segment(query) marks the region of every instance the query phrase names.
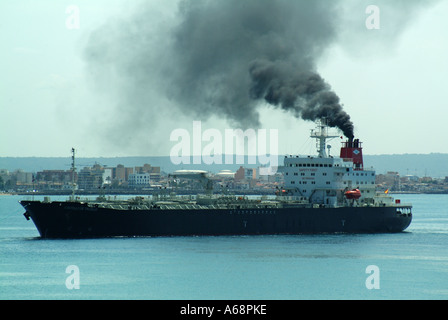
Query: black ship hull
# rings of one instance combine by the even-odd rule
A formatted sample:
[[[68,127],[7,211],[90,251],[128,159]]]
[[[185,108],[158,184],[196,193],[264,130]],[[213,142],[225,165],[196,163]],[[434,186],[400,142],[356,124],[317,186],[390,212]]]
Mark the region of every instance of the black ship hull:
[[[27,219],[31,218],[43,238],[89,238],[127,236],[180,236],[203,235],[255,235],[278,234],[358,233],[389,233],[402,232],[410,225],[412,218],[411,213],[403,213],[405,209],[392,206],[370,207],[310,208],[310,207],[235,209],[165,209],[151,208],[147,210],[130,208],[114,209],[77,202],[58,202],[20,201],[26,210],[25,215]]]

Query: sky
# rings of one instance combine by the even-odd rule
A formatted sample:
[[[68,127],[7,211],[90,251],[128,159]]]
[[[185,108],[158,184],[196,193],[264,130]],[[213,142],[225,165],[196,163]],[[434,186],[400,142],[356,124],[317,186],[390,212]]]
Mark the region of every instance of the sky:
[[[175,73],[178,66],[153,63],[166,56],[175,56],[165,50],[173,40],[167,32],[182,22],[183,3],[176,0],[163,1],[87,0],[60,1],[56,0],[17,0],[0,2],[0,69],[2,73],[0,84],[0,157],[67,157],[74,146],[81,157],[146,156],[168,155],[176,142],[170,141],[170,135],[177,129],[184,129],[193,136],[193,121],[201,121],[202,129],[216,129],[224,135],[225,130],[238,128],[239,123],[216,109],[201,108],[190,113],[188,107],[178,107],[180,101],[164,94],[167,85],[180,83],[168,73]],[[362,140],[365,154],[448,153],[446,122],[448,115],[446,92],[448,69],[448,19],[448,1],[365,1],[342,0],[334,17],[329,16],[332,37],[324,35],[312,59],[315,69],[337,95],[354,124],[355,137]],[[315,123],[296,117],[290,112],[260,100],[255,111],[259,123],[254,129],[276,130],[278,134],[278,153],[283,154],[315,154],[315,143],[308,137]],[[365,22],[373,13],[365,10],[370,3],[379,9],[378,29],[368,29]],[[331,141],[334,150],[339,147],[341,138]],[[148,60],[141,65],[132,63],[147,56]],[[146,44],[145,51],[139,51],[141,42]],[[148,87],[137,87],[141,81]],[[185,53],[179,52],[177,60]],[[137,37],[134,43],[129,37]]]

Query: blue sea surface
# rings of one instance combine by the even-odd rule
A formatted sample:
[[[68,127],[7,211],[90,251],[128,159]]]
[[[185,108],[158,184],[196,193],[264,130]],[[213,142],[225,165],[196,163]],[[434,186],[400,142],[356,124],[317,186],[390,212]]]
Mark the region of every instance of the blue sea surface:
[[[23,196],[0,196],[0,299],[186,299],[190,300],[203,299],[238,300],[242,299],[271,300],[322,299],[448,299],[448,195],[417,195],[394,195],[403,202],[413,204],[413,222],[405,232],[397,234],[258,236],[176,237],[156,237],[60,240],[41,240],[34,224],[23,217],[24,210],[18,202]],[[372,273],[368,267],[372,265],[378,267]],[[70,266],[77,266],[76,271],[66,270]],[[377,285],[377,289],[371,287],[372,282]],[[79,289],[71,288],[78,283]]]

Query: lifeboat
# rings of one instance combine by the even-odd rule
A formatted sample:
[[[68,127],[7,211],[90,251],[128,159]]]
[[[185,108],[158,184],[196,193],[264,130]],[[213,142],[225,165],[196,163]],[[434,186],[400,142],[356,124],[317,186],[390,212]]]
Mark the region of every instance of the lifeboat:
[[[355,189],[347,191],[344,194],[347,199],[352,199],[356,200],[360,198],[361,197],[361,193],[359,189]]]

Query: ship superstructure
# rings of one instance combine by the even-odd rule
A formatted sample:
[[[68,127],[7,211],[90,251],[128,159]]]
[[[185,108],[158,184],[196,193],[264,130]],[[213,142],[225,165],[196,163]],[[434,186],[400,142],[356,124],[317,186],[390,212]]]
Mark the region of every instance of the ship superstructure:
[[[351,139],[343,143],[340,153],[340,157],[334,157],[326,153],[326,149],[330,150],[330,145],[327,145],[327,140],[340,137],[336,135],[330,135],[328,125],[327,127],[323,121],[318,123],[317,129],[312,131],[310,137],[317,139],[317,155],[304,157],[296,156],[286,156],[284,160],[284,166],[280,169],[284,175],[285,185],[284,189],[286,195],[294,196],[314,204],[320,204],[329,207],[343,206],[347,205],[347,199],[345,192],[355,189],[359,190],[361,195],[357,200],[357,204],[374,203],[376,186],[375,181],[375,171],[372,169],[364,169],[361,142]]]

